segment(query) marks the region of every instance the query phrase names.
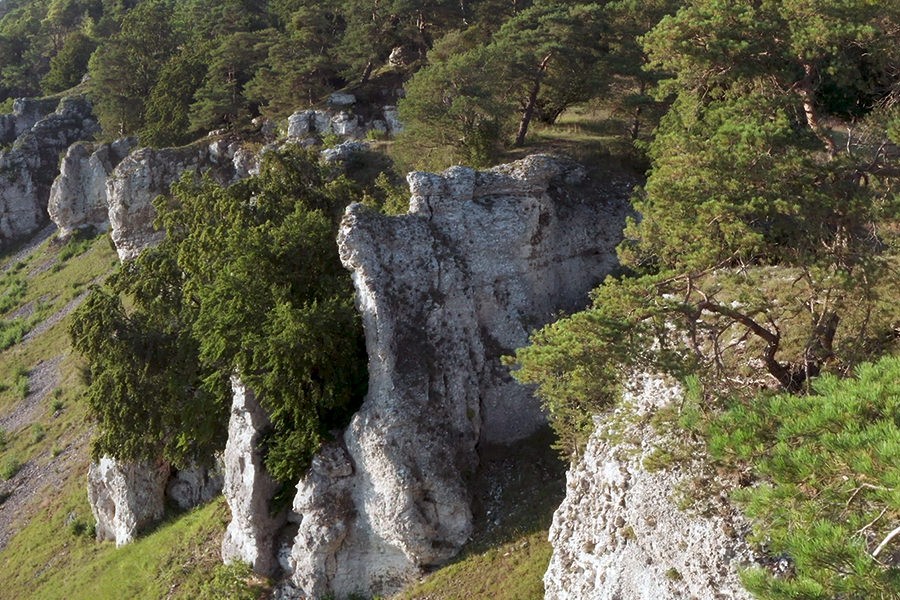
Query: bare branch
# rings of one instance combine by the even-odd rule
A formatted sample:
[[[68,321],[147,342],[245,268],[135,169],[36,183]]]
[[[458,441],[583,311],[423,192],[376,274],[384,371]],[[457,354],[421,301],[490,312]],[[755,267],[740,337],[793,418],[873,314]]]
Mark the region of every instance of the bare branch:
[[[872,557],[877,557],[884,548],[896,537],[900,534],[900,526],[898,526],[888,534],[872,553]]]

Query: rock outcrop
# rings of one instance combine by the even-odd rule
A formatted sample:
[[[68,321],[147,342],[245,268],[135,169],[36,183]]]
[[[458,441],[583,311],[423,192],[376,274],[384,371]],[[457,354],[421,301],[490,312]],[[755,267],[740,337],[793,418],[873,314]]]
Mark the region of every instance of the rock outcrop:
[[[76,229],[91,228],[97,231],[103,231],[109,228],[107,186],[107,179],[115,167],[131,152],[137,141],[133,138],[124,138],[109,144],[94,144],[86,142],[77,143],[70,146],[60,166],[60,174],[52,185],[48,205],[49,218],[58,226],[60,238],[69,237]]]
[[[632,391],[626,393],[624,405],[614,414],[596,418],[597,429],[578,463],[567,474],[567,495],[555,514],[549,536],[554,549],[544,580],[547,600],[662,600],[688,598],[699,600],[749,600],[752,596],[741,586],[736,570],[754,559],[744,540],[750,526],[728,502],[727,493],[719,486],[707,486],[715,477],[702,459],[702,448],[691,459],[652,470],[644,466],[659,448],[688,442],[657,431],[648,421],[652,412],[681,399],[681,389],[660,377],[638,376]]]
[[[47,223],[47,208],[51,185],[59,170],[59,155],[77,141],[90,139],[100,129],[92,115],[90,102],[82,98],[63,98],[54,112],[37,119],[45,104],[37,103],[38,107],[7,120],[13,123],[4,125],[8,136],[10,131],[14,133],[35,119],[33,125],[18,136],[10,148],[0,152],[0,247],[34,233]]]
[[[193,465],[185,469],[173,470],[166,485],[165,494],[180,510],[186,510],[207,503],[217,496],[223,490],[224,478],[222,464],[216,464],[213,468],[197,465]]]
[[[168,464],[126,463],[107,457],[102,457],[98,463],[91,463],[88,474],[88,497],[96,523],[96,538],[101,541],[115,541],[117,546],[129,543],[142,528],[161,519],[163,515],[166,483],[169,475]]]
[[[59,104],[57,99],[46,99],[18,98],[13,101],[13,108],[11,114],[0,115],[0,145],[10,145],[20,136],[30,129],[39,121],[55,110]]]
[[[558,311],[576,309],[587,303],[587,292],[612,269],[626,211],[624,198],[604,196],[582,184],[583,171],[578,166],[547,156],[535,156],[485,172],[455,166],[442,174],[412,173],[408,178],[412,195],[408,215],[385,217],[356,204],[348,208],[339,235],[341,259],[353,275],[366,333],[370,376],[368,396],[339,443],[324,450],[299,486],[294,508],[301,519],[292,555],[293,582],[308,595],[390,594],[427,569],[456,555],[473,530],[468,479],[478,466],[478,442],[509,443],[529,435],[546,422],[538,403],[527,389],[513,382],[499,358],[525,343],[530,330],[551,320]]]
[[[233,399],[226,447],[224,454],[224,482],[223,493],[232,513],[232,519],[228,526],[222,544],[222,558],[227,563],[242,561],[248,563],[258,574],[273,575],[279,568],[277,557],[278,533],[287,520],[285,511],[272,515],[271,501],[279,486],[265,471],[260,443],[262,434],[269,424],[268,418],[252,390],[247,389],[239,379],[232,378]]]
[[[242,149],[240,143],[217,140],[211,143],[201,143],[179,148],[165,148],[161,149],[143,148],[136,150],[118,164],[107,179],[108,217],[111,229],[111,236],[121,260],[128,260],[135,257],[145,248],[158,244],[165,235],[154,228],[155,211],[151,202],[159,195],[168,193],[172,184],[188,171],[199,173],[210,173],[213,179],[223,184],[231,183],[255,173],[258,166],[254,156]]]
[[[330,134],[357,139],[365,137],[368,131],[373,130],[381,134],[396,135],[402,131],[402,126],[398,118],[396,106],[386,105],[374,109],[372,115],[365,117],[351,110],[356,98],[349,94],[333,94],[331,98],[337,98],[337,101],[331,102],[332,110],[303,110],[293,113],[288,119],[288,129],[287,134],[289,139],[301,140],[315,136]]]

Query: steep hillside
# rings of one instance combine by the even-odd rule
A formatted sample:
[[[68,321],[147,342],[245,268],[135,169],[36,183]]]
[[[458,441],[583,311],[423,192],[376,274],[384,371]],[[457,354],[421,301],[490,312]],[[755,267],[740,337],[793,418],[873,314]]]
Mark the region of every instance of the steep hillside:
[[[56,241],[52,227],[0,258],[0,344],[0,520],[0,598],[125,598],[199,597],[210,575],[221,562],[218,549],[229,514],[221,498],[196,511],[169,519],[130,548],[117,550],[112,543],[99,544],[93,540],[94,524],[85,490],[91,432],[82,398],[85,389],[79,357],[71,351],[67,330],[71,312],[83,300],[90,285],[101,281],[119,262],[107,235],[76,237],[63,245]]]

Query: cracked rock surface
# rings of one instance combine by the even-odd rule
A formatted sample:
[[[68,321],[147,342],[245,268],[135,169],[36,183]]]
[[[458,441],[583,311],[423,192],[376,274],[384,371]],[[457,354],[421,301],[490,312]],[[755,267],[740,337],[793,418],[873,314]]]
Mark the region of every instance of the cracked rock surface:
[[[555,513],[549,536],[554,550],[544,581],[547,600],[660,600],[688,598],[699,600],[751,600],[752,596],[742,587],[737,570],[755,560],[745,541],[750,525],[728,501],[727,486],[715,485],[714,474],[704,462],[702,448],[695,449],[691,459],[652,470],[645,467],[645,459],[662,446],[687,443],[658,432],[648,420],[657,409],[681,400],[681,387],[660,377],[645,375],[637,377],[624,399],[624,408],[595,419],[597,428],[579,461],[567,473],[566,498]]]
[[[385,216],[355,204],[348,208],[337,239],[343,264],[352,271],[366,334],[370,376],[368,396],[339,441],[325,450],[299,486],[294,508],[300,524],[291,558],[294,585],[308,596],[393,593],[418,576],[422,570],[445,562],[458,552],[472,534],[471,475],[478,469],[478,443],[511,443],[535,432],[547,421],[531,392],[513,381],[499,359],[525,343],[531,330],[550,321],[558,311],[584,307],[588,293],[613,267],[627,207],[624,196],[601,193],[584,181],[584,172],[576,163],[540,154],[484,172],[457,166],[441,174],[413,173],[407,176],[412,197],[407,215]]]

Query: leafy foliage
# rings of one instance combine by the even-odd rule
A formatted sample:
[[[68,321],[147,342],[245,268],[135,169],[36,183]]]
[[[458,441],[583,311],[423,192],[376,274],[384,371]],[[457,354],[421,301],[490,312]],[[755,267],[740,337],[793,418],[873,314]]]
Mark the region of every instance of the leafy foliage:
[[[491,164],[502,147],[511,143],[515,131],[515,144],[522,145],[532,118],[537,116],[551,122],[569,105],[597,95],[602,91],[602,65],[607,48],[602,41],[606,20],[600,5],[591,3],[572,3],[539,2],[509,19],[488,41],[478,43],[482,31],[475,28],[467,35],[452,34],[429,53],[429,65],[416,73],[407,85],[405,98],[399,103],[400,115],[406,129],[398,141],[401,156],[417,167],[439,168],[458,160],[477,165]]]
[[[711,437],[712,453],[727,462],[748,464],[763,480],[760,485],[744,489],[738,498],[756,522],[757,539],[770,555],[787,557],[792,565],[787,576],[776,577],[762,568],[743,575],[749,590],[765,599],[810,598],[841,598],[854,599],[894,597],[900,587],[899,550],[896,540],[878,549],[885,537],[900,522],[900,403],[900,359],[893,357],[859,367],[851,380],[825,375],[814,382],[812,395],[763,396],[752,402],[740,403],[717,419]]]
[[[73,345],[89,359],[92,379],[87,400],[100,425],[94,451],[126,459],[162,455],[176,463],[207,458],[223,447],[230,402],[229,376],[236,373],[259,394],[274,426],[268,437],[267,469],[278,479],[294,482],[302,473],[320,441],[364,393],[366,373],[360,322],[353,305],[350,280],[340,264],[334,239],[340,213],[357,191],[347,180],[329,181],[313,155],[295,147],[267,154],[260,175],[225,189],[208,180],[196,182],[189,177],[173,187],[174,199],[158,198],[156,207],[167,236],[162,245],[144,252],[112,278],[108,289],[95,288],[76,315],[71,328]]]
[[[162,0],[152,0],[139,4],[124,16],[120,30],[96,50],[89,62],[90,85],[97,113],[104,130],[115,135],[123,135],[137,132],[144,122],[145,102],[153,89],[162,66],[175,52],[180,42],[179,36],[172,26],[172,11],[170,6]]]
[[[889,349],[898,312],[890,299],[896,295],[891,246],[898,205],[896,162],[877,150],[887,138],[879,104],[869,100],[866,124],[871,138],[852,140],[845,151],[832,153],[826,141],[837,134],[822,126],[824,114],[809,116],[805,108],[814,89],[803,91],[803,58],[792,67],[755,56],[802,51],[804,56],[828,56],[838,31],[853,36],[854,43],[881,47],[877,29],[888,30],[900,20],[887,21],[866,10],[836,15],[823,9],[831,24],[824,38],[811,35],[806,18],[796,23],[770,5],[754,8],[741,4],[698,1],[662,21],[643,41],[654,66],[672,73],[662,87],[677,94],[648,151],[653,164],[646,185],[633,200],[641,219],[630,221],[618,255],[631,276],[608,281],[596,291],[590,311],[555,324],[534,337],[537,346],[518,351],[519,379],[537,384],[552,414],[577,414],[602,408],[616,397],[610,391],[631,366],[680,370],[691,363],[714,392],[729,393],[743,388],[772,385],[795,392],[808,388],[810,378],[824,371],[847,373],[861,361]],[[854,70],[836,70],[844,62],[831,58],[833,81],[851,81]],[[578,438],[565,422],[581,422],[574,416],[557,422],[564,439]],[[725,23],[746,25],[755,46],[748,50],[745,30]],[[883,60],[895,65],[900,57],[888,50]],[[715,36],[719,42],[707,48],[706,36]]]

